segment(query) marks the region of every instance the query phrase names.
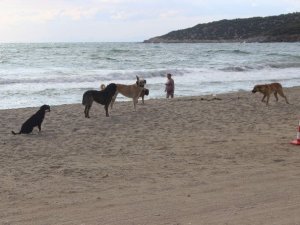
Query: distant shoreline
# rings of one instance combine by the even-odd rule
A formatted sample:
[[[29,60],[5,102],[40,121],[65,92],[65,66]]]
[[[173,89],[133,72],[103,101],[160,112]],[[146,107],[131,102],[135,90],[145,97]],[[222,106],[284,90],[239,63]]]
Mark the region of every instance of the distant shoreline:
[[[238,40],[173,40],[155,41],[151,42],[146,40],[141,43],[150,44],[157,44],[161,43],[166,44],[184,44],[184,43],[188,44],[213,43],[245,43],[249,44],[254,43],[300,43],[300,41],[264,41],[266,42],[256,41]]]
[[[139,41],[129,41],[111,42],[107,41],[91,42],[86,41],[70,42],[19,42],[0,42],[0,45],[7,45],[18,44],[22,45],[33,44],[33,45],[37,44],[91,44],[110,43],[116,43],[123,44],[130,43],[135,44],[133,43],[141,44],[166,43],[164,44],[173,43],[190,43],[194,44],[201,43],[249,43],[247,44],[256,43],[295,43],[300,42],[300,41],[268,41],[262,42],[258,41],[240,40],[236,40],[232,39],[234,40],[168,40],[153,42],[147,41],[149,40]]]

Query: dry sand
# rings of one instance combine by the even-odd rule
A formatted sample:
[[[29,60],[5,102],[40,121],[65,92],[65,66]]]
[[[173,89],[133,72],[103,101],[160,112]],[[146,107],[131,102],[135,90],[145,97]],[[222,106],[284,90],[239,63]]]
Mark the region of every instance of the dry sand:
[[[91,119],[84,118],[82,105],[73,105],[53,106],[51,114],[47,114],[40,134],[24,135],[15,136],[10,133],[11,129],[17,131],[21,125],[37,108],[0,110],[0,150],[0,224],[13,225],[116,225],[150,225],[229,224],[244,225],[248,224],[293,225],[300,224],[300,146],[294,146],[288,143],[295,138],[300,114],[299,88],[292,88],[285,91],[292,105],[287,105],[281,97],[277,104],[272,95],[269,107],[260,102],[262,95],[243,92],[219,95],[222,100],[205,101],[212,96],[178,98],[174,99],[147,100],[144,105],[138,104],[136,113],[131,102],[117,102],[108,119],[102,106],[94,104],[90,113]]]

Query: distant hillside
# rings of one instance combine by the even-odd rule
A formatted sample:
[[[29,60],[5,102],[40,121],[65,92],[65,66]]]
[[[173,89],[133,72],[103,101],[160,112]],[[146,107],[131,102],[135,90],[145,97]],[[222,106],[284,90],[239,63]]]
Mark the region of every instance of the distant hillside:
[[[186,43],[209,42],[295,42],[300,41],[300,12],[282,15],[266,17],[256,17],[244,19],[224,20],[203,24],[199,24],[191,28],[171,32],[167,34],[149,39],[144,41],[146,43]]]

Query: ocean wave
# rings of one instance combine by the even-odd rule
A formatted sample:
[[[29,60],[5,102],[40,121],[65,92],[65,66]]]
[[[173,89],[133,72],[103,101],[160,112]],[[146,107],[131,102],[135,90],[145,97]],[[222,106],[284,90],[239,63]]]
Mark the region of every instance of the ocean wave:
[[[290,62],[292,63],[287,62],[285,63],[271,63],[267,65],[271,68],[279,69],[294,68],[300,68],[300,61],[299,63],[297,62]]]
[[[111,49],[110,52],[113,53],[127,53],[132,51],[128,49],[127,49]]]
[[[248,67],[232,66],[228,66],[230,67],[227,67],[220,69],[221,71],[228,72],[241,72],[253,69],[254,68]]]
[[[110,57],[105,57],[97,55],[91,55],[90,58],[91,60],[95,60],[108,61],[117,61],[117,59]]]
[[[251,54],[251,52],[239,50],[233,50],[232,52],[236,54],[248,54],[246,55]]]
[[[266,54],[266,56],[270,56],[281,57],[287,59],[285,58],[294,59],[300,59],[300,55],[297,55],[285,53],[270,53]]]
[[[140,70],[124,71],[126,72],[121,71],[117,71],[108,73],[104,76],[102,77],[105,78],[107,80],[130,80],[134,79],[135,81],[136,76],[138,76],[145,79],[154,78],[161,78],[166,77],[166,73],[170,73],[177,76],[182,76],[188,73],[191,73],[192,71],[188,69],[155,69],[153,70]]]
[[[253,53],[250,52],[236,49],[232,50],[218,49],[220,50],[210,50],[205,52],[209,53],[220,54],[220,53],[227,54],[237,54],[248,55]]]
[[[300,62],[273,62],[275,63],[258,64],[254,64],[250,66],[249,65],[245,66],[230,66],[224,67],[218,70],[225,72],[243,72],[257,70],[277,69],[281,69],[296,68],[300,68]]]
[[[125,83],[134,82],[137,76],[146,79],[159,79],[165,78],[167,73],[170,73],[179,78],[181,77],[189,79],[192,77],[199,77],[202,79],[207,79],[213,81],[216,79],[221,79],[221,77],[226,76],[231,73],[236,73],[235,79],[237,79],[240,74],[252,72],[257,73],[267,73],[276,69],[289,69],[300,68],[300,62],[298,63],[268,63],[264,64],[228,66],[221,68],[214,67],[206,68],[175,68],[167,69],[163,68],[159,69],[129,70],[86,70],[76,71],[60,70],[59,68],[53,71],[42,70],[32,71],[30,70],[18,71],[14,74],[9,74],[9,76],[2,76],[0,79],[0,85],[33,84],[35,83],[40,84],[58,84],[77,83],[120,82]],[[3,70],[0,75],[6,73]],[[32,73],[35,75],[31,77]]]
[[[95,71],[93,75],[92,72],[82,73],[78,75],[74,75],[66,73],[67,72],[57,71],[56,74],[60,76],[51,75],[47,73],[47,77],[42,73],[40,77],[32,78],[13,78],[15,79],[10,78],[6,79],[0,77],[0,85],[16,84],[51,83],[72,83],[95,82],[100,82],[98,81],[109,82],[107,81],[114,82],[119,80],[122,81],[131,81],[131,80],[135,81],[136,76],[146,79],[153,78],[161,78],[166,77],[167,72],[177,76],[182,76],[186,74],[191,73],[191,71],[186,69],[168,69],[170,70],[162,69],[158,70],[142,70],[120,71]],[[21,77],[20,75],[14,75],[17,77]]]

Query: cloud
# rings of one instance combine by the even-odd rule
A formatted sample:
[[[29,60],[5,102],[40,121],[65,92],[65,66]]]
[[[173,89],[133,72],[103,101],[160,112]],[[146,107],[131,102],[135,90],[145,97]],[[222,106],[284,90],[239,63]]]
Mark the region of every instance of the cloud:
[[[14,0],[9,1],[2,1],[0,4],[0,22],[2,25],[7,24],[14,24],[30,22],[35,23],[48,22],[46,21],[52,20],[64,18],[64,17],[73,20],[79,20],[83,19],[92,18],[103,10],[105,10],[107,4],[111,5],[112,3],[105,0],[97,1],[97,5],[92,1],[86,1],[87,5],[82,1],[60,1],[56,0],[50,1],[26,1],[26,5],[23,1]]]
[[[161,12],[159,16],[159,18],[164,19],[177,17],[181,15],[181,12],[178,10],[169,10],[167,11]]]
[[[115,12],[111,12],[111,19],[116,20],[124,20],[128,18],[129,18],[129,14],[124,11],[117,11]]]
[[[193,26],[199,23],[204,23],[222,19],[242,18],[256,16],[265,16],[274,15],[291,12],[300,11],[300,0],[226,0],[171,0],[167,1],[155,0],[25,0],[0,0],[0,41],[74,41],[134,41],[148,38],[154,36],[164,34],[173,30],[181,29]]]
[[[78,20],[92,18],[96,15],[102,11],[101,8],[85,8],[75,7],[77,8],[66,9],[62,10],[58,15],[62,17],[67,17],[73,20]]]

